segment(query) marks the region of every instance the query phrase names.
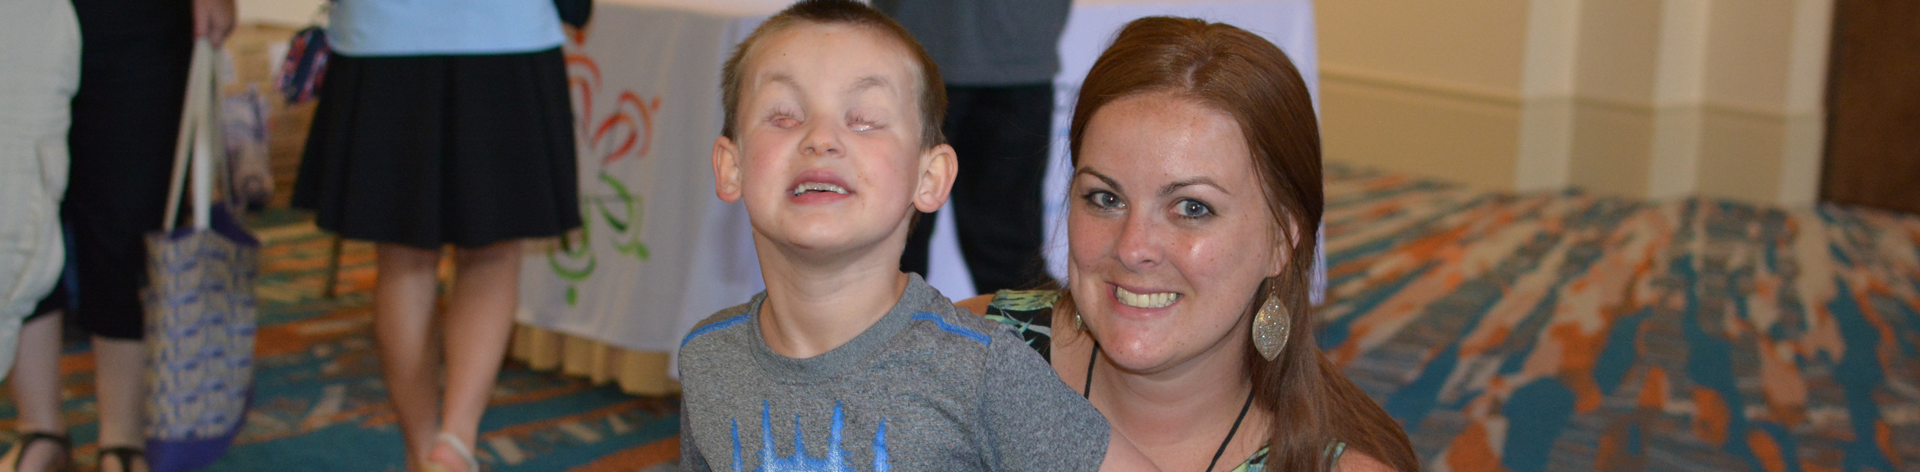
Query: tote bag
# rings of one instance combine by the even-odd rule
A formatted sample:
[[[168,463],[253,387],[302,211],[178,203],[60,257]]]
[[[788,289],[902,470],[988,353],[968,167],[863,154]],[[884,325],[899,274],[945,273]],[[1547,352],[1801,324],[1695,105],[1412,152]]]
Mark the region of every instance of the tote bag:
[[[212,70],[212,47],[203,39],[196,42],[163,230],[147,235],[149,285],[143,291],[145,314],[145,341],[150,361],[146,456],[153,472],[173,472],[199,469],[219,459],[241,429],[250,403],[257,305],[253,284],[257,275],[260,244],[223,205],[212,205],[213,169],[224,149],[214,115],[218,109]],[[189,169],[191,174],[192,226],[178,228],[174,225]]]

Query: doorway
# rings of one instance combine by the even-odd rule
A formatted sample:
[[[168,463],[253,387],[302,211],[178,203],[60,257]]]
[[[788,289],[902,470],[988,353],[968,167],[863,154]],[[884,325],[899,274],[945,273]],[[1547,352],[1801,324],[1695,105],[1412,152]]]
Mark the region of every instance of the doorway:
[[[1827,138],[1820,199],[1825,202],[1870,206],[1920,215],[1920,27],[1920,0],[1837,0],[1835,4],[1833,37],[1829,81]]]

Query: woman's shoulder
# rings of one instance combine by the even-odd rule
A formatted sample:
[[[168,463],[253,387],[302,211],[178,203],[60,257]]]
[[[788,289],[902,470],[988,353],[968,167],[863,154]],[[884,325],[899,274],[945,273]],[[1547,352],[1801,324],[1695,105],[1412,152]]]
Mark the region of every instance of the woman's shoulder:
[[[1262,446],[1251,456],[1245,461],[1235,468],[1229,470],[1229,472],[1265,472],[1270,447]]]
[[[1003,290],[991,295],[983,295],[960,301],[955,304],[1004,325],[1020,336],[1027,345],[1045,357],[1050,357],[1051,323],[1053,308],[1060,295],[1058,291],[1046,290],[1018,291]]]
[[[1061,296],[1061,292],[1054,290],[1002,290],[995,293],[990,302],[988,307],[1006,311],[1037,312],[1050,313]]]
[[[1050,326],[1053,310],[1060,292],[1047,290],[1018,291],[1012,290],[1003,290],[996,293],[984,304],[984,309],[977,311],[989,319],[1000,322],[1019,330],[1035,327],[1045,328]]]

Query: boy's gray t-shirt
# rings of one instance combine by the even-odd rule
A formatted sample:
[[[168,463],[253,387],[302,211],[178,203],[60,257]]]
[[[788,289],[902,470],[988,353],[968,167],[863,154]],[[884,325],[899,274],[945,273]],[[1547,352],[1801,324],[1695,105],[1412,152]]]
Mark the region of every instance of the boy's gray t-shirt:
[[[1110,427],[1101,414],[1060,380],[1048,364],[1003,325],[961,310],[914,274],[900,301],[880,320],[848,343],[813,358],[793,359],[774,352],[764,343],[757,319],[764,292],[745,304],[723,310],[699,324],[682,342],[679,364],[683,386],[681,470],[766,471],[1094,471],[1104,459]]]

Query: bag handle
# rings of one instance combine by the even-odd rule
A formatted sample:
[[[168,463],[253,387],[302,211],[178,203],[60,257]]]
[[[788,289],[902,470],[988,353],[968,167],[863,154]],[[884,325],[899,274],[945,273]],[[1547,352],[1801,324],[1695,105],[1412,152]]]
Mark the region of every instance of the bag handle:
[[[174,163],[165,216],[162,226],[164,232],[172,232],[178,219],[180,202],[190,168],[192,180],[193,227],[197,230],[206,230],[210,224],[213,162],[221,159],[225,149],[219,138],[219,130],[213,117],[218,110],[214,105],[218,97],[213,68],[215,51],[207,39],[196,39],[189,70],[188,85],[176,146]]]

